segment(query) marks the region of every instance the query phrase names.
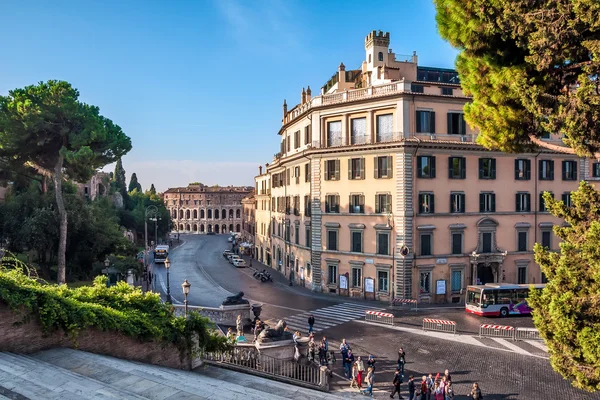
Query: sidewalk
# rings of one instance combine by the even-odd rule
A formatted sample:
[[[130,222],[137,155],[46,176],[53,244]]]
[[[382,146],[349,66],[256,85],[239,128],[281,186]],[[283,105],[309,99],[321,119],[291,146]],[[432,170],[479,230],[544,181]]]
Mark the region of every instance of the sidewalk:
[[[298,279],[294,282],[292,287],[289,285],[290,281],[284,274],[257,260],[245,255],[243,257],[250,267],[250,259],[252,259],[252,270],[261,270],[265,269],[270,272],[274,282],[277,285],[282,289],[295,294],[314,298],[343,303],[355,303],[365,305],[371,305],[378,308],[389,308],[390,304],[386,302],[372,300],[368,300],[325,293],[312,291],[309,287],[303,287]],[[311,284],[306,281],[307,286]]]

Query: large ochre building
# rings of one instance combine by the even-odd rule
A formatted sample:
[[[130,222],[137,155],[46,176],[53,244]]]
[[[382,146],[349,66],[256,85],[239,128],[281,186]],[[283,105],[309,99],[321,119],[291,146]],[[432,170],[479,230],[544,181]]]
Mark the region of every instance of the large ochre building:
[[[534,260],[532,248],[536,242],[555,250],[559,247],[551,227],[562,222],[546,212],[541,196],[544,191],[551,191],[556,198],[570,202],[569,192],[577,188],[579,180],[600,180],[600,165],[589,160],[539,149],[532,153],[510,154],[487,150],[476,143],[477,132],[464,122],[463,107],[470,99],[463,94],[457,73],[453,70],[420,66],[416,53],[402,58],[391,51],[389,33],[372,31],[365,39],[365,59],[357,70],[347,70],[342,63],[315,97],[309,88],[302,90],[299,104],[290,109],[284,100],[282,125],[279,131],[279,151],[255,179],[256,257],[295,281],[316,291],[383,300],[401,298],[436,303],[464,301],[463,289],[469,284],[498,283],[540,283],[545,279]],[[553,143],[561,143],[561,137],[544,138]]]

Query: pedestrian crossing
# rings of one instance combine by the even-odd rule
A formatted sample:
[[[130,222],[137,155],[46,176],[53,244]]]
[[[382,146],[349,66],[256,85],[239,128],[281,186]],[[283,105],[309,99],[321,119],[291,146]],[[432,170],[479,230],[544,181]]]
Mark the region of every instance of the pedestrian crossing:
[[[325,307],[282,318],[287,324],[289,330],[301,332],[306,335],[308,331],[308,317],[312,314],[315,320],[313,331],[316,333],[359,318],[364,318],[366,310],[371,310],[375,311],[384,309],[355,303],[342,303],[333,306]],[[276,321],[267,321],[267,323],[276,323]]]

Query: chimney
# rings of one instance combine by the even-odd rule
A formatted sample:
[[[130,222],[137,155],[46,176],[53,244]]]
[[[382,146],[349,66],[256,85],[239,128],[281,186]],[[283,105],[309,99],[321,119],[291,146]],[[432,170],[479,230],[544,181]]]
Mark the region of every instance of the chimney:
[[[284,98],[283,107],[283,117],[285,118],[287,114],[287,106],[286,101]]]
[[[306,92],[306,101],[309,102],[310,102],[311,98],[311,91],[310,86],[308,86]]]
[[[301,98],[301,104],[303,105],[306,101],[306,93],[305,88],[302,89]]]
[[[417,52],[415,51],[413,51],[412,59],[411,62],[415,64],[418,64],[418,59]]]
[[[342,62],[338,68],[338,81],[341,82],[346,82],[345,66]]]
[[[260,166],[259,167],[259,175],[262,175],[262,167],[263,169],[262,165]]]

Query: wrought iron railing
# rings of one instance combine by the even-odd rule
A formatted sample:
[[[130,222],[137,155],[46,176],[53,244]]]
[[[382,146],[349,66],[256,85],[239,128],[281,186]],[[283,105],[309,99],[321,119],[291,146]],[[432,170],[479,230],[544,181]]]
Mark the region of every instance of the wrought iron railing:
[[[206,352],[201,355],[204,362],[220,364],[224,364],[234,369],[242,371],[255,371],[261,374],[277,378],[282,378],[293,383],[300,383],[304,385],[308,385],[323,390],[328,390],[328,384],[322,381],[328,378],[322,374],[320,367],[314,364],[308,364],[294,361],[279,359],[260,353],[255,347],[247,346],[237,346],[230,350],[223,352]]]

